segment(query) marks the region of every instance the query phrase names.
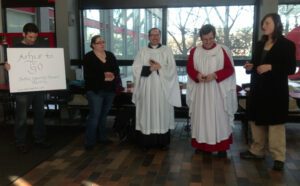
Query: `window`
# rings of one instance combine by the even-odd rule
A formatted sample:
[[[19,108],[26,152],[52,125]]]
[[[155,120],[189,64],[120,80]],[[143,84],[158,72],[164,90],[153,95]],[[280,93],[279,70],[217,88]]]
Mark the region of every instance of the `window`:
[[[249,60],[251,56],[252,48],[254,20],[254,5],[245,5],[243,6],[224,6],[168,8],[162,9],[158,8],[154,9],[97,9],[87,9],[83,11],[84,41],[84,53],[91,50],[89,46],[91,37],[96,34],[103,36],[106,41],[106,49],[114,53],[120,62],[122,79],[123,81],[132,80],[132,76],[131,67],[121,65],[124,59],[132,61],[140,48],[146,46],[148,42],[148,30],[153,27],[157,27],[161,29],[165,26],[167,33],[162,33],[162,38],[166,38],[166,45],[172,48],[176,60],[186,61],[189,53],[190,49],[200,43],[198,33],[200,28],[203,24],[210,23],[216,27],[217,31],[217,42],[226,45],[232,50],[235,60]],[[187,82],[185,63],[178,67],[179,82]],[[245,77],[239,77],[236,79],[243,79],[242,83],[250,81],[246,74]],[[241,68],[236,69],[240,71],[239,75],[243,75],[245,71]],[[167,12],[167,17],[163,17],[163,10]],[[166,25],[163,25],[163,20],[166,20]]]
[[[106,41],[106,49],[113,52],[118,60],[133,60],[135,56],[140,48],[146,46],[148,42],[148,30],[153,27],[157,27],[161,29],[162,25],[162,9],[115,9],[111,10],[86,10],[83,12],[84,18],[84,54],[92,49],[89,47],[91,38],[93,35],[100,34]],[[122,66],[121,62],[120,71],[122,78],[123,86],[126,81],[132,81],[132,71],[130,66]]]
[[[40,30],[40,32],[55,32],[54,10],[52,7],[21,7],[19,8],[7,8],[6,10],[6,14],[7,32],[9,33],[18,32],[16,33],[22,32],[23,27],[25,24],[30,22],[35,23],[39,26]]]
[[[90,40],[93,35],[99,34],[105,38],[106,42],[106,46],[107,50],[112,51],[116,56],[120,60],[132,60],[135,56],[140,48],[146,46],[148,42],[148,30],[153,27],[157,27],[161,29],[162,25],[162,9],[114,9],[112,10],[84,10],[83,14],[84,16],[84,39],[85,43],[84,52],[85,53],[89,51]]]
[[[176,59],[181,59],[186,60],[188,54],[190,49],[200,43],[199,36],[199,30],[202,25],[207,24],[213,24],[216,28],[216,39],[218,43],[228,46],[232,51],[235,59],[250,59],[251,54],[254,13],[254,6],[219,6],[215,7],[202,7],[180,8],[168,8],[168,17],[167,21],[168,25],[167,34],[167,43],[172,49]]]
[[[218,6],[216,7],[202,7],[180,8],[168,8],[168,17],[167,21],[168,25],[167,30],[167,45],[172,48],[176,60],[187,60],[190,49],[201,43],[199,36],[199,30],[202,25],[207,24],[213,24],[216,28],[216,37],[217,43],[223,44],[229,47],[233,54],[234,60],[249,60],[251,56],[252,48],[253,34],[254,6]],[[250,76],[246,74],[242,66],[236,66],[235,70],[237,78],[237,84],[239,85],[250,82]],[[186,68],[184,67],[178,67],[177,69],[180,82],[187,82]]]
[[[29,22],[35,22],[35,18],[36,10],[35,8],[29,8],[27,9],[7,9],[7,24],[8,22],[7,28],[7,32],[22,32],[23,25]]]
[[[300,60],[300,4],[283,4],[278,6],[278,12],[281,17],[283,23],[283,27],[284,27],[283,31],[287,38],[294,42],[296,46],[296,58],[299,62]]]
[[[16,43],[20,42],[23,38],[22,34],[23,26],[27,23],[34,23],[39,27],[40,33],[37,42],[45,46],[54,47],[56,46],[55,38],[54,34],[55,30],[55,26],[54,7],[15,7],[13,8],[6,8],[6,27],[7,33],[1,34],[1,42],[7,42],[8,46],[12,46]]]
[[[284,4],[278,6],[278,13],[281,17],[283,23],[284,29],[284,34],[286,34],[292,30],[293,29],[300,26],[300,4]]]

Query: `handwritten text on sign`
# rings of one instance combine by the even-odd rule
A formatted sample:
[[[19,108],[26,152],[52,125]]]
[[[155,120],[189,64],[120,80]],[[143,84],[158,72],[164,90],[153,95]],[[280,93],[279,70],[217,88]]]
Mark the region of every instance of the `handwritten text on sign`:
[[[10,92],[14,93],[19,92],[43,91],[50,90],[55,90],[66,89],[65,66],[63,48],[7,48],[8,63],[10,64],[11,68],[9,71],[9,78]]]

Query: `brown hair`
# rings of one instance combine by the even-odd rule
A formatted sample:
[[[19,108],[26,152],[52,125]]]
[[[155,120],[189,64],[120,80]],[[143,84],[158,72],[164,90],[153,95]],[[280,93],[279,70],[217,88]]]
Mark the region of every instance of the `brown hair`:
[[[100,35],[96,35],[92,37],[91,40],[90,46],[93,50],[94,49],[93,46],[93,44],[95,44],[97,39],[102,37]]]
[[[154,30],[158,30],[160,35],[161,35],[161,30],[159,28],[153,27],[155,28],[151,28],[148,32],[148,36],[150,36],[151,32]]]
[[[207,24],[203,25],[200,29],[199,33],[200,39],[203,35],[210,34],[208,33],[212,32],[214,37],[216,37],[216,30],[214,26],[210,24]]]
[[[283,29],[283,25],[281,21],[280,15],[279,15],[276,13],[270,13],[266,15],[265,15],[261,21],[261,29],[262,29],[264,21],[268,18],[270,17],[273,20],[274,24],[274,30],[272,34],[272,39],[275,40],[281,36],[282,36]],[[264,35],[262,37],[262,41],[266,41],[268,38],[268,36]]]

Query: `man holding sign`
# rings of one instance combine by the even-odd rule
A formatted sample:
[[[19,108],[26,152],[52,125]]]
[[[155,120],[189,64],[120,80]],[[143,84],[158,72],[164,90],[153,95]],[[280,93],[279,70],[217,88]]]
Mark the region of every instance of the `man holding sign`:
[[[46,129],[44,123],[44,93],[40,92],[28,92],[24,93],[15,93],[16,106],[15,125],[15,130],[16,146],[20,152],[25,153],[29,150],[26,145],[26,140],[27,126],[26,122],[27,118],[27,112],[30,105],[32,105],[32,110],[34,114],[34,130],[33,128],[34,143],[37,147],[44,148],[48,148],[50,145],[45,142],[46,134]],[[39,30],[37,26],[33,23],[26,23],[23,28],[23,40],[19,43],[12,47],[19,48],[38,48],[42,47],[37,44],[36,42],[38,35]],[[8,71],[15,66],[8,64],[10,63],[5,63],[4,67]]]

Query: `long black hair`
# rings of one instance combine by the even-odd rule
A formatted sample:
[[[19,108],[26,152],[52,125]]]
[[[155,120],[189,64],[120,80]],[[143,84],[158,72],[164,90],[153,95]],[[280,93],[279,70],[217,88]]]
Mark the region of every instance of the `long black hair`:
[[[264,21],[268,18],[270,17],[273,20],[274,24],[274,30],[272,34],[272,37],[273,41],[278,40],[276,39],[282,36],[283,29],[283,25],[281,21],[280,15],[279,15],[276,13],[270,13],[266,15],[265,15],[261,21],[261,29],[262,29]],[[268,37],[269,36],[263,35],[262,37],[262,41],[267,41]]]

